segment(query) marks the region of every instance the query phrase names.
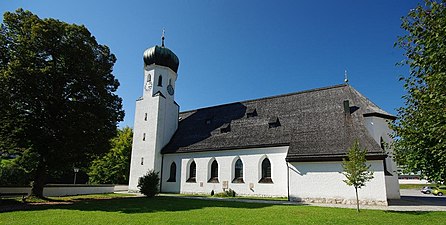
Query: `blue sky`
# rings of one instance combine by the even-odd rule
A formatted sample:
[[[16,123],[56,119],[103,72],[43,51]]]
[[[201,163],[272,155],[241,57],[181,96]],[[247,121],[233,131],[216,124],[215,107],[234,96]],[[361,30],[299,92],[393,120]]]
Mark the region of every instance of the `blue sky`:
[[[145,49],[160,43],[161,29],[166,28],[166,46],[176,53],[180,60],[175,96],[181,111],[221,104],[293,92],[343,83],[345,68],[348,72],[350,84],[386,111],[396,114],[396,109],[404,104],[401,97],[404,93],[399,77],[408,73],[407,67],[399,67],[394,65],[403,59],[403,51],[393,46],[398,36],[405,33],[400,28],[401,18],[423,1],[407,0],[390,1],[386,0],[360,1],[349,0],[329,1],[238,1],[234,0],[188,1],[184,0],[172,1],[91,1],[84,0],[70,1],[44,0],[38,1],[2,0],[0,4],[1,13],[14,10],[20,7],[31,11],[42,18],[52,17],[66,22],[85,25],[100,43],[108,46],[118,59],[114,68],[114,74],[121,83],[118,93],[122,98],[126,114],[125,119],[120,125],[133,127],[135,101],[143,92],[143,53]]]

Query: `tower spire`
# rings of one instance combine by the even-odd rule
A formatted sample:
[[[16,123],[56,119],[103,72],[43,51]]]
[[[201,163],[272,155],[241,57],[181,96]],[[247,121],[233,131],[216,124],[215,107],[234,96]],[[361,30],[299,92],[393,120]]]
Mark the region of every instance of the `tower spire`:
[[[165,35],[165,30],[163,27],[162,35],[162,39],[161,37],[162,41],[162,47],[166,46],[164,45]]]
[[[347,84],[349,80],[348,81],[348,76],[347,71],[345,68],[344,77],[344,82]]]

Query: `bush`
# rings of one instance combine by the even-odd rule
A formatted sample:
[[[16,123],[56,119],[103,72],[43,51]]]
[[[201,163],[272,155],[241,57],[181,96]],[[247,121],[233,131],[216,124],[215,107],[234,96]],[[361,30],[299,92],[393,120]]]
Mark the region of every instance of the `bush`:
[[[159,193],[159,182],[160,184],[159,172],[155,172],[154,170],[149,170],[145,175],[139,178],[138,184],[137,186],[142,194],[148,197],[153,197],[157,194]]]
[[[227,190],[223,192],[217,193],[213,196],[218,197],[234,197],[236,196],[236,192],[234,190],[230,189]]]

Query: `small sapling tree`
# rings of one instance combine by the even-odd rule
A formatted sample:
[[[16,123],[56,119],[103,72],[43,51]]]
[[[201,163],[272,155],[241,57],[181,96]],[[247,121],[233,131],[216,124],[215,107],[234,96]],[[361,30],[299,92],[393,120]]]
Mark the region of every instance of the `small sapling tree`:
[[[347,161],[344,157],[342,165],[343,169],[346,180],[343,180],[346,184],[355,188],[357,209],[357,212],[359,212],[359,206],[358,189],[366,185],[364,184],[373,178],[373,172],[369,170],[371,165],[366,165],[366,155],[367,149],[361,149],[357,140],[353,145],[349,150],[347,155],[348,159]]]

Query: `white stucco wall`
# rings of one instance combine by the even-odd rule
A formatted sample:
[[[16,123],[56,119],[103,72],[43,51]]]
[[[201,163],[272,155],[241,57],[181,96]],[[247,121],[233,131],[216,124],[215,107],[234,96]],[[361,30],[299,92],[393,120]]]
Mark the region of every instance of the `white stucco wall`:
[[[48,185],[44,187],[43,194],[45,196],[51,197],[54,196],[67,196],[72,195],[89,194],[110,193],[114,193],[114,185]],[[0,187],[0,193],[31,193],[31,187]]]
[[[398,179],[397,166],[393,158],[393,149],[391,148],[391,144],[393,141],[390,135],[392,131],[389,127],[389,120],[382,118],[372,116],[374,117],[364,117],[365,125],[370,134],[379,145],[382,137],[384,142],[388,144],[385,148],[385,150],[388,156],[385,160],[386,161],[387,171],[391,173],[391,176],[385,176],[386,183],[386,191],[388,199],[400,199],[400,192]]]
[[[228,188],[232,189],[239,195],[274,196],[287,196],[287,169],[285,159],[287,153],[288,147],[257,148],[238,150],[213,151],[193,153],[173,154],[168,154],[164,155],[163,164],[162,192],[185,193],[199,193],[210,194],[213,189],[215,193],[223,192],[223,181],[228,181]],[[271,161],[271,169],[273,184],[258,183],[261,177],[261,163],[266,156]],[[234,176],[234,166],[235,162],[239,157],[243,163],[243,173],[244,183],[232,183]],[[217,160],[219,168],[218,173],[219,183],[208,183],[210,176],[210,165],[214,159]],[[196,179],[197,183],[189,183],[185,181],[188,179],[188,168],[193,159],[195,161],[197,170]],[[177,170],[176,182],[168,182],[170,171],[171,162],[176,162]]]
[[[355,188],[344,183],[345,177],[343,174],[342,162],[295,162],[289,163],[290,167],[289,171],[290,183],[290,200],[302,201],[308,199],[325,199],[355,200]],[[379,161],[367,161],[371,166],[370,170],[374,172],[374,178],[358,191],[358,195],[361,200],[368,200],[369,202],[378,201],[385,203],[387,203],[386,188],[382,161],[378,160]]]

